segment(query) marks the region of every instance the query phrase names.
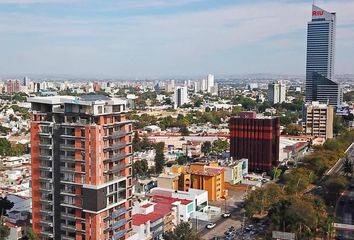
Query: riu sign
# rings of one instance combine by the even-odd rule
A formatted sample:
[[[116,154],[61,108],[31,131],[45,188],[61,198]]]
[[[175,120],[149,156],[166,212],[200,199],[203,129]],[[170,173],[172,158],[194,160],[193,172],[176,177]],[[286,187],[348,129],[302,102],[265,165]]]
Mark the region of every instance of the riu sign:
[[[315,10],[317,11],[312,11],[312,16],[323,16],[324,14],[324,10]]]

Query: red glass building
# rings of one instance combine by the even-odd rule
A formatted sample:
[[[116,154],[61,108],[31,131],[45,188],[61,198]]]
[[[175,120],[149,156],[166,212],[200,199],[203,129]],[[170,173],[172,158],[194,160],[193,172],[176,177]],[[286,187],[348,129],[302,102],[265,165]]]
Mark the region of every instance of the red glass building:
[[[235,159],[246,158],[248,159],[249,169],[252,171],[267,171],[272,169],[272,167],[277,166],[279,161],[279,148],[280,126],[280,122],[278,117],[257,117],[255,112],[242,112],[239,117],[233,117],[230,121],[230,150],[231,156]]]

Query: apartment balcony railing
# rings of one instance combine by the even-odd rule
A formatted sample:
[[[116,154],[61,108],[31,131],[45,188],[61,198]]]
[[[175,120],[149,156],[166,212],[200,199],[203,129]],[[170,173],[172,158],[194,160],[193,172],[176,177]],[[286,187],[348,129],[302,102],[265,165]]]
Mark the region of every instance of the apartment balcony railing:
[[[122,219],[112,224],[113,225],[109,228],[112,230],[115,230],[123,226],[127,223],[127,220],[126,219]]]
[[[39,136],[47,138],[52,138],[52,134],[48,132],[39,132]]]
[[[117,240],[123,237],[127,232],[127,230],[123,229],[125,230],[122,230],[116,233],[112,236],[112,240]]]
[[[66,161],[76,161],[75,158],[75,156],[70,156],[60,155],[60,159]]]
[[[52,149],[53,147],[51,143],[39,143],[38,146],[43,149]]]
[[[128,134],[128,132],[124,130],[120,130],[118,131],[113,132],[109,135],[112,137],[120,137],[124,136]]]
[[[76,172],[75,169],[75,168],[61,166],[60,169],[60,171],[67,172]]]
[[[110,174],[118,172],[123,170],[127,167],[126,166],[125,164],[119,164],[117,165],[116,165],[107,170],[104,171],[105,174]]]
[[[75,219],[76,219],[76,218],[75,214],[65,213],[61,213],[61,217],[67,219],[72,219],[70,220]]]
[[[54,237],[53,232],[54,231],[45,230],[41,230],[40,234],[44,237],[49,238],[53,238]]]
[[[128,144],[125,142],[119,142],[112,144],[111,148],[114,150],[122,148],[126,146]]]
[[[48,161],[52,161],[52,156],[50,155],[40,155],[39,158],[41,160]]]
[[[52,167],[50,166],[46,166],[40,165],[39,168],[41,170],[52,172]]]
[[[51,220],[42,219],[41,218],[40,223],[48,226],[53,227],[53,221]]]
[[[60,144],[60,148],[62,149],[75,150],[76,149],[75,144]]]
[[[74,226],[62,223],[61,225],[61,229],[64,230],[74,232],[76,232],[76,226]]]
[[[113,162],[121,160],[125,158],[126,156],[127,158],[127,154],[125,153],[118,153],[118,154],[110,156],[110,157],[104,160],[104,162]]]
[[[127,209],[125,208],[121,208],[117,210],[116,210],[113,212],[112,213],[110,217],[111,220],[116,218],[127,212]]]

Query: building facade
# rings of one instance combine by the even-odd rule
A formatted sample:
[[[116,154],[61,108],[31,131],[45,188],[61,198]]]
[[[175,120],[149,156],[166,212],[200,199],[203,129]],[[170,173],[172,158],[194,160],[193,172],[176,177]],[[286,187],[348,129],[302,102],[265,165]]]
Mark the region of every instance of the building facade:
[[[306,75],[306,102],[318,101],[325,103],[329,102],[329,104],[336,106],[341,105],[343,92],[342,94],[341,86],[337,83],[333,81],[334,72],[335,52],[336,21],[336,14],[328,12],[314,5],[312,6],[312,21],[308,22],[307,41],[307,52]],[[331,89],[327,89],[329,85]]]
[[[20,92],[20,81],[18,80],[8,80],[6,83],[6,93],[11,94],[17,93]]]
[[[268,100],[271,104],[275,104],[284,102],[286,99],[286,85],[281,81],[275,81],[277,82],[270,83],[268,86]]]
[[[332,106],[326,104],[322,104],[318,102],[313,102],[305,104],[303,112],[303,126],[305,134],[307,135],[326,138],[333,138],[333,126],[334,110]]]
[[[279,149],[280,127],[280,122],[279,117],[257,117],[255,112],[241,112],[239,117],[233,117],[230,121],[230,155],[235,159],[248,158],[248,168],[253,171],[266,171],[271,170],[273,166],[277,166],[279,161]]]
[[[187,87],[178,87],[175,89],[174,96],[174,104],[175,108],[176,108],[180,107],[189,102],[188,95],[188,91]]]
[[[132,148],[131,144],[132,123],[125,118],[125,101],[101,96],[83,96],[79,98],[59,96],[54,97],[35,97],[30,99],[33,113],[31,125],[32,190],[32,200],[33,212],[32,221],[34,232],[42,239],[125,239],[130,235],[131,231],[132,164]]]

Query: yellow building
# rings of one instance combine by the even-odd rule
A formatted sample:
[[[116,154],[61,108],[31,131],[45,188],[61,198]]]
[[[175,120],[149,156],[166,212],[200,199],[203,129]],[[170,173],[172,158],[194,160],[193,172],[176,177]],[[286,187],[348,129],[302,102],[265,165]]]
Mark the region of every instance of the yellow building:
[[[179,174],[178,183],[178,190],[186,191],[190,188],[204,190],[208,191],[208,199],[211,201],[215,201],[227,196],[227,190],[225,190],[224,175],[225,170],[216,163],[193,163],[188,166],[182,166],[176,165],[171,167],[170,170],[171,174]]]

